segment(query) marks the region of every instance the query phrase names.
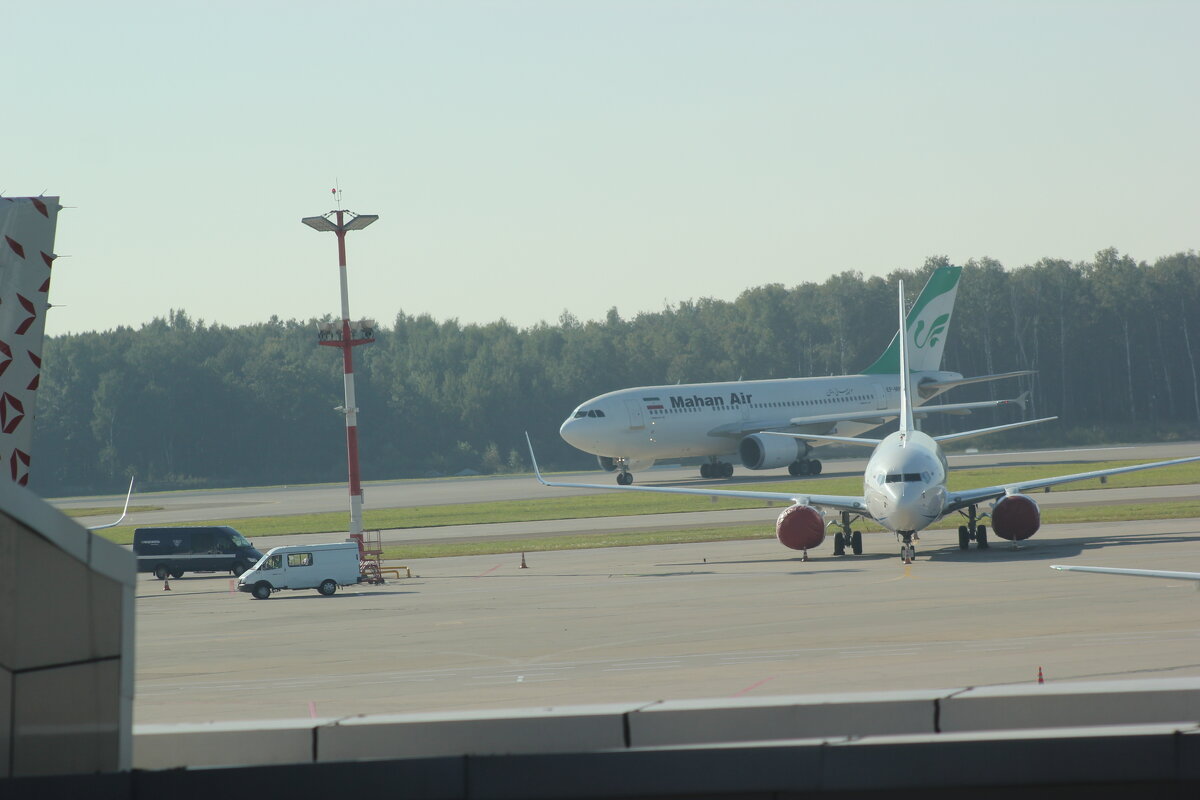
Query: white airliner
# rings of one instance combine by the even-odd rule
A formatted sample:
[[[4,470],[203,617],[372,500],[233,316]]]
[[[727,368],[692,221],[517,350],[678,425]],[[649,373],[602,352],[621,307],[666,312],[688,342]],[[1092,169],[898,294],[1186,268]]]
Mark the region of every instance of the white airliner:
[[[603,469],[617,472],[617,484],[631,485],[634,473],[665,459],[708,458],[699,471],[703,478],[731,477],[734,465],[723,458],[736,456],[747,469],[757,470],[787,467],[792,476],[821,473],[821,461],[809,457],[812,447],[824,443],[817,437],[788,438],[765,435],[771,431],[846,436],[856,436],[898,417],[899,377],[898,335],[873,364],[858,375],[641,387],[615,391],[585,401],[560,425],[560,436],[572,446],[597,456]],[[1029,374],[1023,371],[970,378],[939,370],[962,267],[940,267],[933,272],[911,311],[906,324],[916,391],[914,402],[919,405],[956,386]],[[922,406],[917,417],[933,412],[966,414],[973,410],[1024,401],[1013,400]]]
[[[603,489],[748,498],[791,503],[777,518],[776,535],[781,544],[804,553],[822,543],[826,537],[826,512],[840,515],[833,554],[843,556],[848,545],[856,555],[862,553],[861,532],[851,530],[851,523],[858,518],[870,518],[896,534],[901,544],[901,559],[910,564],[915,556],[914,536],[929,525],[956,511],[967,521],[958,528],[960,548],[967,549],[973,539],[979,548],[987,547],[986,526],[979,524],[978,506],[991,500],[990,515],[994,534],[1013,543],[1030,538],[1040,528],[1040,512],[1035,501],[1023,492],[1080,480],[1196,461],[1200,456],[1017,482],[962,491],[950,491],[946,485],[948,465],[939,443],[1045,422],[1055,417],[1025,421],[933,437],[915,429],[910,380],[900,381],[899,430],[881,440],[848,437],[774,433],[764,435],[873,446],[863,477],[863,494],[859,496],[826,495],[800,492],[792,494],[763,491],[620,486],[551,482],[544,479],[533,460],[537,480],[548,486]],[[908,368],[909,338],[903,336],[899,350],[899,373],[916,377]],[[899,288],[899,330],[905,331],[903,282]]]

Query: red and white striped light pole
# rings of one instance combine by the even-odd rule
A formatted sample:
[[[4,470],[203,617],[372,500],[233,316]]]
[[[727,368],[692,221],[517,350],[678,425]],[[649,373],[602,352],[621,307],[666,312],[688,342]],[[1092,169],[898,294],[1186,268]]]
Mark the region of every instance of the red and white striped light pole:
[[[359,469],[357,426],[357,410],[354,384],[352,347],[374,342],[374,321],[364,319],[351,323],[349,311],[345,237],[348,231],[363,229],[378,219],[378,215],[355,214],[342,208],[319,216],[303,218],[301,222],[319,231],[332,231],[337,235],[340,278],[342,323],[340,332],[335,331],[332,325],[319,325],[319,345],[342,348],[343,357],[345,393],[345,412],[350,508],[350,535],[361,535],[363,531],[362,516],[363,501]]]

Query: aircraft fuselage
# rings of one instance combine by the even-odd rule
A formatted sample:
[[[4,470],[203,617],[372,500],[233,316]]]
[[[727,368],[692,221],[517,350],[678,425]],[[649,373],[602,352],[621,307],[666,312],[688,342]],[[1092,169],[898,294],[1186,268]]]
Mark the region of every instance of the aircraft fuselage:
[[[744,434],[765,430],[857,436],[882,424],[886,420],[838,421],[837,415],[899,408],[899,375],[851,375],[841,376],[640,387],[606,393],[582,403],[560,426],[561,437],[576,448],[600,456],[640,461],[676,458],[734,455]],[[958,372],[914,372],[914,384],[919,386],[922,381],[960,379]],[[919,401],[927,401],[941,392],[934,391]]]

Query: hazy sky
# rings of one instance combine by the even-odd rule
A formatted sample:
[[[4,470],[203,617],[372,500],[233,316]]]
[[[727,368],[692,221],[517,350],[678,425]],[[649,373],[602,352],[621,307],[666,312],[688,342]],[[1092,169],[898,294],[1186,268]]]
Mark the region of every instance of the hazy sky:
[[[880,275],[942,253],[956,262],[989,255],[1012,269],[1046,256],[1082,260],[1111,245],[1141,261],[1200,246],[1200,2],[774,2],[734,1],[323,2],[90,2],[7,3],[0,189],[5,195],[60,194],[68,208],[60,216],[55,271],[48,334],[139,325],[176,307],[207,321],[237,324],[338,312],[335,240],[298,222],[336,207],[328,190],[339,181],[348,210],[381,215],[374,227],[348,236],[352,317],[373,316],[386,327],[400,310],[477,323],[504,317],[520,327],[557,319],[564,310],[589,320],[616,306],[623,316],[706,295],[731,300],[748,286],[822,280],[845,269]]]

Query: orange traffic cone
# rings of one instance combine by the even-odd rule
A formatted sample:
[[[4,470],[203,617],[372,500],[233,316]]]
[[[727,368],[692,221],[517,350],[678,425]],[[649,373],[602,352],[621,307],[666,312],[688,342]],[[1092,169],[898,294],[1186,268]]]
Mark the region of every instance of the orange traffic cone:
[[[170,588],[168,579],[164,579],[164,582],[163,591],[171,591],[171,588]]]
[[[522,569],[527,569],[528,567],[525,558],[525,553],[522,551],[520,567]]]
[[[1039,666],[1038,669],[1037,684],[1043,684],[1045,683],[1041,666]]]

